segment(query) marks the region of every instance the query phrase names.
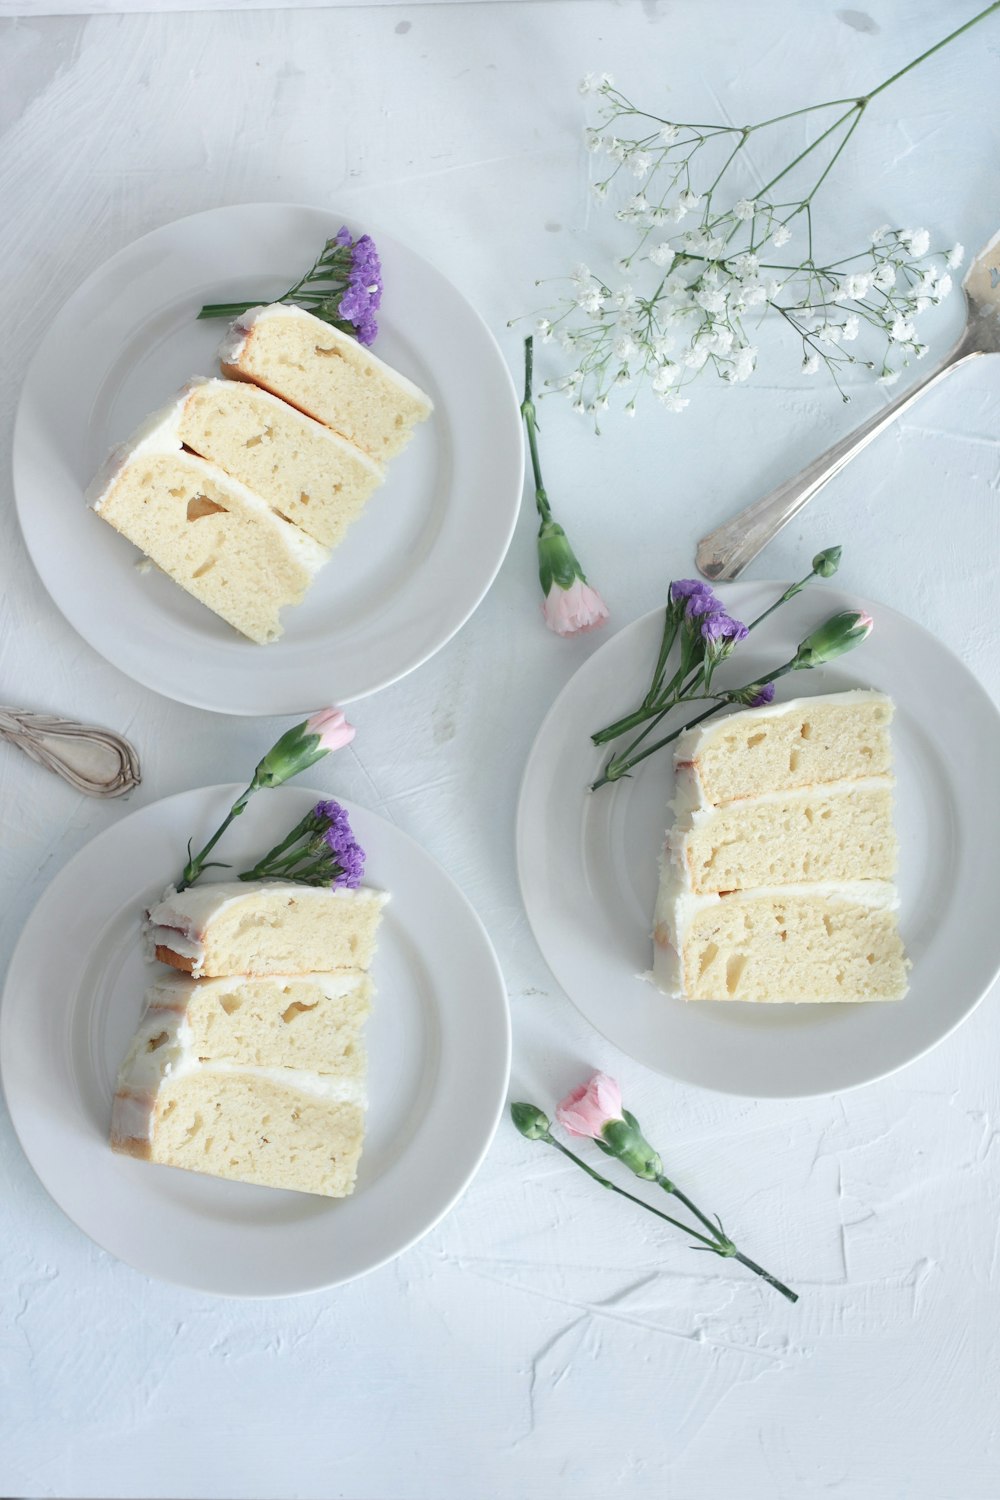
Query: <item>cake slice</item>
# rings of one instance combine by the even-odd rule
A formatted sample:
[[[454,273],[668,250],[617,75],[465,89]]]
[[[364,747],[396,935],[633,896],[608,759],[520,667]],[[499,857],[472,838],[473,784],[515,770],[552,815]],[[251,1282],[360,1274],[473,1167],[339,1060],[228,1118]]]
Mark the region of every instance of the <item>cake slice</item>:
[[[739,712],[681,736],[677,742],[674,822],[664,841],[654,925],[653,981],[669,995],[690,1000],[746,1000],[760,1003],[891,1000],[905,995],[908,964],[897,928],[898,901],[893,883],[899,857],[893,822],[893,780],[889,731],[894,705],[882,694],[857,690]]]
[[[112,1111],[110,1139],[113,1150],[149,1161],[249,1183],[340,1197],[352,1192],[364,1137],[366,1058],[360,1031],[369,1002],[364,976],[315,975],[281,980],[162,981],[147,994],[148,1005],[120,1069]]]
[[[411,437],[414,427],[430,415],[434,403],[415,385],[356,341],[298,306],[277,303],[252,309],[237,318],[219,349],[219,360],[225,376],[255,383],[323,423],[382,463],[401,450]]]
[[[384,478],[384,471],[373,459],[335,432],[257,386],[238,380],[195,379],[181,392],[174,406],[163,413],[165,431],[172,427],[180,443],[248,486],[279,514],[327,548],[335,548]]]
[[[205,883],[165,897],[147,912],[145,935],[149,956],[197,978],[320,972],[369,968],[386,894],[368,887],[333,889],[284,881],[234,882]]]
[[[181,451],[165,452],[157,431],[146,428],[112,454],[86,494],[95,513],[133,543],[179,585],[249,639],[261,645],[281,636],[280,610],[299,603],[328,554],[324,548],[275,512],[248,488],[199,456]]]

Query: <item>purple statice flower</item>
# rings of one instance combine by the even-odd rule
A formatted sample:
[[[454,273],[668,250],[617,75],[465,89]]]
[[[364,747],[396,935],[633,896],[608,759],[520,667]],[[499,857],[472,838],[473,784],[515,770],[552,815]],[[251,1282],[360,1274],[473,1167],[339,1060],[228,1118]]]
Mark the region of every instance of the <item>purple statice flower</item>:
[[[380,306],[382,291],[382,272],[380,259],[373,240],[366,234],[351,244],[351,265],[348,274],[348,284],[340,299],[339,318],[354,324],[358,341],[367,346],[374,342],[378,329],[375,313]],[[338,243],[349,244],[349,231],[342,229],[336,238]],[[343,242],[340,237],[347,232],[348,240]]]
[[[693,598],[707,598],[715,602],[713,593],[709,585],[701,580],[674,580],[670,587],[670,598],[672,602],[677,603],[685,602]]]
[[[333,799],[319,802],[313,810],[322,843],[332,858],[333,877],[330,884],[335,888],[357,889],[364,873],[365,853],[355,839],[346,809]]]
[[[748,707],[760,707],[768,705],[773,701],[775,693],[775,683],[766,683],[759,685],[753,685],[758,689],[748,701]]]
[[[710,613],[704,615],[701,622],[700,631],[704,640],[717,648],[723,647],[730,649],[748,636],[749,632],[745,625],[729,616],[720,607]]]

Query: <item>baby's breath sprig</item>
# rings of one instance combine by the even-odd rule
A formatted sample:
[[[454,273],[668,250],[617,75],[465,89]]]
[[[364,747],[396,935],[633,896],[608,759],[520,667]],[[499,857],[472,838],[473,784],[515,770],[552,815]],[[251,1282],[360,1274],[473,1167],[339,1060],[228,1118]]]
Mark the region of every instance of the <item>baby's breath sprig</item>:
[[[632,231],[632,244],[616,266],[618,280],[580,264],[570,275],[570,292],[535,326],[543,342],[557,340],[573,361],[569,372],[546,383],[596,420],[615,393],[627,395],[625,411],[634,416],[638,395],[648,389],[668,411],[679,412],[689,404],[689,385],[707,368],[731,384],[750,378],[759,356],[748,323],[771,309],[800,342],[804,376],[824,365],[847,401],[841,378],[849,367],[868,369],[885,385],[897,381],[901,368],[928,351],[916,332],[916,316],[948,295],[965,251],[961,245],[932,250],[928,230],[879,227],[863,250],[838,260],[823,261],[814,248],[814,200],[875,97],[1000,7],[996,1],[866,94],[811,105],[745,126],[674,121],[638,108],[607,74],[586,76],[580,89],[598,100],[597,124],[586,127],[586,145],[606,164],[591,189],[599,202],[615,202],[614,217]],[[804,116],[815,116],[821,129],[814,140],[752,192],[736,196],[737,175],[744,167],[746,147],[754,134]],[[880,352],[849,349],[863,335],[884,342]],[[623,197],[618,189],[630,179],[640,187]],[[795,240],[797,255],[784,251]]]

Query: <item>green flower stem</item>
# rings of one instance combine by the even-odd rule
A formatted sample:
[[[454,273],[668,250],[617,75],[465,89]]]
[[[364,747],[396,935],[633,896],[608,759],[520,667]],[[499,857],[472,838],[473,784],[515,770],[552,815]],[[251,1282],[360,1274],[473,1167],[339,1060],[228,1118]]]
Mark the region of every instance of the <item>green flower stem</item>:
[[[543,524],[552,520],[552,514],[543,482],[537,445],[537,417],[532,395],[533,367],[533,336],[529,335],[525,339],[525,381],[524,396],[520,410],[526,429],[535,487],[536,508]]]
[[[721,1253],[717,1242],[717,1236],[711,1240],[689,1226],[647,1203],[637,1196],[630,1193],[596,1171],[578,1156],[553,1137],[550,1133],[543,1133],[536,1138],[552,1146],[563,1155],[572,1161],[601,1186],[612,1191],[669,1223],[683,1232],[700,1241],[703,1247],[717,1253]]]
[[[242,814],[257,786],[252,782],[234,803],[229,812],[217,830],[197,855],[192,857],[188,848],[189,858],[177,887],[178,894],[197,881],[205,865],[206,859],[234,819]]]
[[[634,765],[678,738],[685,730],[695,727],[706,719],[722,710],[726,706],[725,702],[720,702],[689,721],[655,744],[630,760],[621,756],[610,759],[600,777],[592,783],[590,789],[595,791],[607,784],[617,781],[630,770]]]
[[[313,824],[314,812],[310,811],[291,831],[286,838],[266,853],[261,859],[253,871],[240,876],[241,880],[257,878],[256,872],[264,868],[281,862],[281,856],[295,844]],[[294,860],[300,858],[300,852],[295,852]]]
[[[671,1180],[661,1173],[656,1179],[659,1186],[666,1192],[677,1198],[709,1231],[719,1243],[728,1242],[725,1233],[713,1223]]]
[[[734,1247],[730,1253],[732,1258],[736,1260],[771,1286],[793,1304],[799,1300],[799,1295],[774,1276]]]

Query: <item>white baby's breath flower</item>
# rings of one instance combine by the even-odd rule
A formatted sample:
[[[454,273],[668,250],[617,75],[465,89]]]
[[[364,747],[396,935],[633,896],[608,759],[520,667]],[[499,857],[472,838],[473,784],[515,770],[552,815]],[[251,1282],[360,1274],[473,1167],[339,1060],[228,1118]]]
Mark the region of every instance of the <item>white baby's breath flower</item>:
[[[582,400],[577,400],[572,403],[572,410],[579,415],[585,414],[586,409]]]
[[[843,328],[842,337],[845,342],[853,342],[858,336],[860,325],[860,317],[856,314],[849,314],[845,321]]]
[[[900,231],[899,240],[914,258],[918,259],[928,253],[930,242],[929,232],[923,228],[918,229]]]
[[[759,261],[756,255],[748,251],[736,257],[731,263],[732,269],[737,277],[743,281],[756,277],[759,269]]]
[[[859,300],[868,294],[872,284],[872,279],[870,275],[862,273],[856,273],[850,275],[843,281],[835,298],[836,301]]]
[[[827,321],[823,323],[814,330],[814,335],[818,340],[831,344],[838,344],[842,338],[842,330],[841,325]]]
[[[667,221],[676,223],[681,221],[686,214],[687,210],[677,203],[662,211]]]
[[[596,75],[591,72],[587,72],[580,80],[578,86],[579,93],[583,95],[587,95],[597,90],[598,86],[598,80]]]
[[[643,151],[633,151],[628,158],[628,167],[634,177],[641,178],[647,175],[652,164],[653,159],[650,153]]]
[[[626,366],[638,351],[634,342],[630,335],[621,333],[612,340],[612,350],[614,357]]]
[[[890,386],[895,384],[899,378],[899,371],[886,369],[882,373],[878,378],[878,384],[885,386]]]
[[[685,352],[681,359],[681,363],[688,369],[699,370],[703,368],[709,357],[708,351],[703,346],[695,345]]]
[[[656,373],[651,382],[652,388],[658,395],[672,388],[681,377],[682,371],[678,365],[665,362]]]
[[[884,224],[872,232],[870,239],[872,245],[877,246],[883,244],[891,232],[889,224]]]
[[[965,255],[964,246],[960,243],[956,243],[949,251],[946,256],[946,264],[951,269],[956,269],[961,266]]]
[[[667,356],[672,352],[676,345],[676,338],[672,332],[668,331],[663,333],[655,335],[650,342],[650,348],[655,358],[665,361]]]
[[[873,286],[884,291],[892,290],[896,283],[897,272],[894,265],[887,261],[883,261],[874,272],[872,279]]]
[[[726,304],[725,293],[718,287],[708,286],[702,288],[694,293],[694,301],[710,314],[718,314],[724,312]]]
[[[588,151],[593,152],[599,151],[602,147],[602,139],[600,133],[592,127],[587,127],[584,132],[585,143]]]
[[[543,318],[536,323],[536,330],[544,344],[552,341],[552,325],[549,319]]]
[[[735,350],[729,370],[724,372],[727,378],[735,382],[741,382],[749,378],[756,366],[757,352],[755,347],[748,345],[744,345]]]
[[[778,225],[771,237],[771,241],[776,248],[781,248],[791,240],[792,233],[786,224],[783,223]]]
[[[953,285],[952,278],[946,273],[939,277],[936,284],[934,295],[934,301],[939,302],[949,295]]]
[[[740,298],[746,307],[750,308],[763,305],[768,300],[765,286],[759,282],[748,282],[743,284],[740,293]]]
[[[916,359],[921,359],[927,354],[929,346],[924,343],[917,343],[912,346],[912,351]]]
[[[814,374],[819,369],[820,359],[818,354],[815,350],[811,350],[804,356],[801,367],[801,373],[807,375]]]
[[[663,405],[668,411],[675,412],[679,412],[686,408],[689,404],[689,399],[681,397],[673,391],[667,391],[660,394],[659,399]]]
[[[700,207],[702,200],[700,195],[696,195],[691,190],[687,189],[680,194],[678,201],[679,206],[683,208],[685,212],[694,211]]]
[[[912,342],[915,337],[915,329],[912,321],[901,314],[896,314],[888,329],[889,339],[895,342]]]
[[[653,265],[662,266],[673,260],[674,254],[673,248],[669,241],[663,241],[649,249],[648,258]]]
[[[668,145],[672,144],[679,134],[679,128],[674,124],[667,123],[663,125],[659,133],[659,138],[662,143]]]
[[[589,315],[594,315],[601,312],[603,303],[601,292],[596,286],[580,287],[575,299],[581,310]]]
[[[570,278],[574,283],[582,284],[590,281],[592,274],[589,267],[583,263],[578,263],[572,270],[570,274]]]
[[[635,306],[637,299],[630,285],[626,284],[616,293],[612,294],[610,300],[610,310],[626,312]]]
[[[765,282],[765,293],[767,301],[773,301],[778,295],[781,290],[781,282],[777,279],[772,277]]]
[[[745,222],[750,220],[756,215],[756,203],[754,199],[741,198],[735,204],[733,208],[733,214],[737,220]]]
[[[605,151],[611,158],[619,162],[624,162],[628,151],[627,144],[623,142],[614,136],[609,137],[605,137],[603,142]]]

